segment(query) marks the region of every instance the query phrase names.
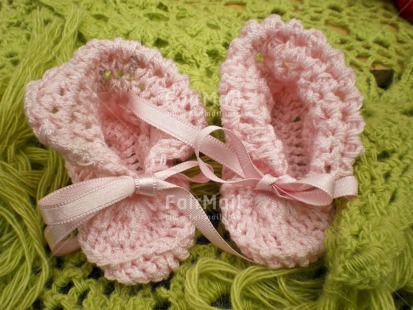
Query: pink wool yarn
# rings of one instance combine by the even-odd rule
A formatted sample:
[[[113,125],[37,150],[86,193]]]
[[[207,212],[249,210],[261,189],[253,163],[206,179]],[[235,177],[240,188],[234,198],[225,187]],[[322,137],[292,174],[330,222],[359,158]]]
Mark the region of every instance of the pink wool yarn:
[[[263,172],[277,177],[287,175],[298,179],[317,174],[330,173],[336,178],[352,175],[354,159],[363,151],[359,136],[365,126],[359,112],[363,98],[355,86],[355,76],[352,70],[346,67],[343,54],[329,45],[321,31],[304,29],[299,21],[293,20],[285,25],[279,16],[272,15],[259,24],[256,20],[247,22],[238,38],[230,45],[227,58],[221,68],[222,79],[220,83],[222,122],[224,127],[236,133],[243,141],[255,165]],[[256,262],[274,268],[283,267],[304,266],[317,259],[323,252],[324,231],[330,224],[334,211],[333,206],[316,207],[289,200],[284,200],[272,195],[255,191],[249,187],[223,185],[221,189],[221,205],[223,221],[231,236],[243,253]],[[228,169],[222,172],[227,179],[236,178]]]
[[[79,49],[70,61],[45,73],[43,79],[29,83],[26,90],[25,111],[30,124],[40,141],[56,150],[65,157],[68,172],[73,183],[98,177],[128,175],[134,177],[159,171],[171,166],[174,160],[186,160],[192,151],[190,147],[140,120],[128,108],[125,93],[131,93],[146,99],[166,112],[172,113],[201,129],[206,125],[204,108],[197,93],[189,88],[189,78],[178,73],[178,69],[172,61],[164,59],[157,50],[146,48],[137,42],[117,39],[113,41],[105,40],[94,40]],[[127,284],[161,281],[179,267],[179,261],[189,256],[188,250],[194,243],[195,226],[175,205],[166,202],[166,196],[148,197],[133,195],[98,214],[78,229],[78,240],[89,261],[94,262],[104,270],[106,277]]]

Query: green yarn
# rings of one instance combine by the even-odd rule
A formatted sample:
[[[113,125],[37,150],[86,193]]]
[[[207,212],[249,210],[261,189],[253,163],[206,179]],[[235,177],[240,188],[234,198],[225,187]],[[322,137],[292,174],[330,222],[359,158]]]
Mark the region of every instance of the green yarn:
[[[413,26],[397,17],[390,0],[360,0],[222,1],[140,1],[108,0],[104,1],[0,0],[0,282],[0,309],[9,309],[252,309],[406,309],[413,304],[413,215],[411,202],[413,195],[413,73]],[[126,286],[106,280],[99,269],[87,261],[80,251],[60,258],[51,256],[43,237],[43,222],[36,206],[37,199],[69,183],[62,159],[56,152],[46,149],[39,144],[27,124],[23,112],[24,87],[28,81],[40,78],[46,70],[67,61],[76,49],[92,38],[113,38],[118,36],[140,41],[147,46],[158,48],[164,56],[175,61],[181,71],[191,76],[191,86],[199,92],[206,105],[209,123],[220,124],[218,95],[219,67],[225,58],[228,46],[248,19],[264,19],[269,14],[280,14],[284,20],[299,18],[307,28],[319,28],[325,33],[330,43],[345,53],[347,63],[354,68],[357,76],[357,86],[366,98],[362,111],[367,124],[362,139],[367,151],[356,162],[355,173],[360,181],[360,196],[349,202],[344,199],[337,201],[337,214],[332,225],[326,233],[326,256],[306,268],[271,270],[248,263],[218,250],[199,235],[190,256],[168,280],[154,284]],[[372,68],[391,68],[395,72],[393,85],[387,90],[379,88],[371,72]],[[195,185],[191,188],[199,196],[213,196],[219,192],[219,186],[211,183],[206,185]],[[210,205],[208,211],[212,216],[220,213]]]
[[[200,259],[198,263],[189,270],[187,274],[185,289],[186,289],[186,297],[191,309],[216,309],[209,305],[221,295],[225,294],[230,296],[231,304],[234,309],[285,309],[292,308],[293,305],[306,305],[306,310],[315,301],[320,294],[323,283],[323,279],[320,275],[324,272],[321,261],[305,268],[301,268],[274,270],[270,270],[261,266],[251,266],[247,268],[240,268],[224,261],[219,261],[215,259]]]

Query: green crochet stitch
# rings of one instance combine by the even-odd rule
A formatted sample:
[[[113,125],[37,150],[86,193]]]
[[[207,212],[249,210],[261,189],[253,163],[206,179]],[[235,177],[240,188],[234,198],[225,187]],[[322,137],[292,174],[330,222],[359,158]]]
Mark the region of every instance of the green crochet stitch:
[[[79,1],[37,0],[0,0],[0,281],[0,309],[216,309],[406,309],[413,304],[413,136],[413,43],[413,26],[397,17],[390,0],[266,1],[143,1],[136,3],[124,0]],[[217,87],[219,78],[219,67],[225,57],[228,45],[248,19],[264,19],[269,14],[279,14],[286,20],[299,17],[307,27],[321,28],[332,45],[344,51],[347,61],[357,72],[357,85],[365,97],[365,103],[362,111],[367,123],[362,139],[367,151],[357,161],[355,172],[360,182],[360,196],[350,202],[342,199],[337,202],[337,215],[326,235],[326,257],[305,268],[271,270],[251,264],[219,251],[201,237],[177,273],[162,283],[127,287],[104,278],[100,270],[88,262],[80,251],[61,258],[52,257],[43,237],[43,223],[35,202],[48,193],[69,183],[63,160],[53,151],[47,150],[37,142],[27,124],[23,112],[23,96],[27,81],[40,78],[46,70],[69,59],[76,48],[93,38],[112,38],[118,36],[139,41],[148,46],[158,48],[165,57],[173,59],[182,72],[190,75],[192,87],[201,94],[209,112],[209,122],[219,124]],[[370,72],[372,68],[391,68],[395,72],[393,84],[386,90],[379,87]],[[216,185],[192,187],[197,195],[213,195],[219,191]]]

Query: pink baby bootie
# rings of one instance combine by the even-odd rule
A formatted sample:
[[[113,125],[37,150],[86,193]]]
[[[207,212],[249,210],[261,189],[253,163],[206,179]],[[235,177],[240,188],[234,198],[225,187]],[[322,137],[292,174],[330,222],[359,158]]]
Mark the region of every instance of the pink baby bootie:
[[[261,23],[250,21],[243,28],[240,36],[230,44],[227,58],[221,68],[222,79],[220,83],[222,122],[224,128],[231,130],[242,140],[254,164],[262,173],[281,178],[300,179],[328,173],[336,179],[352,175],[354,159],[363,151],[359,136],[365,126],[359,112],[363,98],[355,86],[355,74],[345,64],[343,54],[329,45],[324,35],[318,30],[305,30],[299,21],[293,20],[286,24],[276,15],[267,18]],[[334,214],[333,206],[312,206],[299,202],[280,198],[270,193],[256,191],[252,187],[224,184],[221,189],[221,205],[223,221],[232,238],[244,254],[255,262],[266,265],[271,268],[304,266],[316,260],[323,252],[324,231],[329,225]],[[224,169],[223,174],[226,179],[238,179],[230,170]]]
[[[30,125],[41,142],[55,149],[65,158],[67,169],[73,183],[96,178],[115,176],[128,176],[135,177],[154,173],[172,166],[175,160],[184,161],[192,154],[191,147],[142,121],[127,107],[126,93],[149,100],[153,105],[165,112],[175,115],[199,129],[206,125],[204,108],[197,93],[189,88],[189,78],[178,73],[178,69],[172,61],[164,59],[158,51],[144,47],[138,42],[117,39],[113,41],[105,40],[94,40],[79,49],[70,61],[47,72],[41,80],[29,83],[26,90],[25,109]],[[179,261],[189,257],[188,249],[194,244],[195,227],[185,214],[163,195],[151,196],[133,195],[100,212],[78,228],[78,241],[88,260],[95,263],[105,271],[105,276],[125,284],[143,283],[162,280],[179,267]]]

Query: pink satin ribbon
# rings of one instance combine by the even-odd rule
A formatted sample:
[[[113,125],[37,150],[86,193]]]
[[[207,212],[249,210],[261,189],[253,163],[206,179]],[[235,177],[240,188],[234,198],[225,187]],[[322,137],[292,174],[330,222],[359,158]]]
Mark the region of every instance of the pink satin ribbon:
[[[317,206],[329,205],[334,198],[345,196],[349,197],[357,195],[357,181],[354,176],[349,176],[336,180],[329,174],[318,175],[298,180],[286,175],[278,177],[264,174],[256,168],[242,142],[234,133],[226,129],[215,126],[210,126],[201,130],[173,115],[167,113],[154,106],[147,100],[131,96],[130,106],[135,115],[144,121],[193,147],[198,161],[188,161],[157,173],[151,176],[141,176],[135,179],[127,176],[98,178],[74,184],[50,194],[39,201],[39,207],[47,225],[45,232],[46,239],[54,255],[65,255],[79,248],[77,238],[71,235],[79,227],[90,219],[100,211],[134,194],[152,196],[160,194],[173,196],[176,200],[183,199],[188,201],[188,208],[182,209],[206,238],[223,250],[243,258],[249,260],[229,245],[219,234],[213,226],[198,201],[188,190],[168,181],[172,177],[202,183],[210,180],[221,183],[231,184],[235,186],[250,186],[259,191],[268,191],[281,198],[299,201],[306,204]],[[224,180],[215,175],[212,168],[201,160],[200,153],[207,155],[238,175],[239,179],[228,181]],[[180,173],[198,165],[203,173],[194,178],[189,178]],[[214,138],[210,134],[217,130],[223,130],[230,141],[226,144]]]

